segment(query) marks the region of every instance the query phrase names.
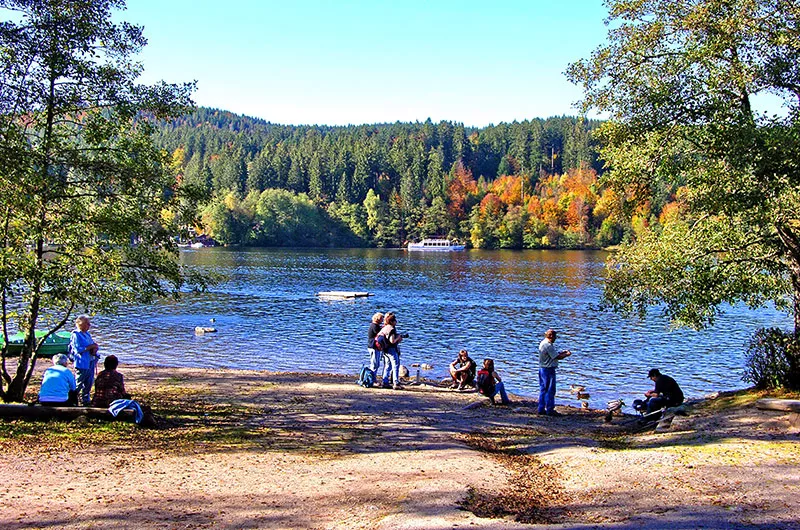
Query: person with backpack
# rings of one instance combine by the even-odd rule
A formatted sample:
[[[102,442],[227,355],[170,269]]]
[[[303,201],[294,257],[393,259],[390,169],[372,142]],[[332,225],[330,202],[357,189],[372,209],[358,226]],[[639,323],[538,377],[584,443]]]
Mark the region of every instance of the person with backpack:
[[[504,405],[511,403],[505,390],[504,385],[500,377],[495,370],[493,359],[484,359],[483,364],[483,368],[477,372],[476,380],[478,391],[483,395],[489,398],[494,405],[495,403],[495,397],[499,392],[501,399],[501,403]]]
[[[371,323],[368,332],[369,369],[376,373],[380,365],[382,352],[375,349],[375,339],[382,329],[384,318],[383,313],[377,312],[372,317]]]
[[[449,388],[462,390],[469,386],[473,386],[476,372],[476,362],[470,358],[467,350],[463,349],[459,352],[458,356],[450,365],[449,371],[453,382]]]
[[[396,317],[394,313],[388,311],[384,318],[384,326],[376,337],[376,343],[380,340],[385,340],[385,348],[383,351],[383,359],[384,365],[382,381],[384,389],[389,387],[389,375],[391,371],[392,388],[396,390],[402,389],[399,378],[399,345],[404,337],[397,333],[396,328]]]

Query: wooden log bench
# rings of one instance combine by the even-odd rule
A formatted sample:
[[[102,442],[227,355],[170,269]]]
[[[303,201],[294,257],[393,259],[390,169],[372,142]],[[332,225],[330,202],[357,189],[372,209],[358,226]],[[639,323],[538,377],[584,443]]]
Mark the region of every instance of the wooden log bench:
[[[769,398],[758,399],[755,404],[758,409],[765,410],[771,410],[800,413],[800,400]]]
[[[115,417],[105,408],[83,407],[57,407],[37,405],[19,404],[0,404],[0,418],[15,419],[47,420],[51,419],[72,420],[80,417],[84,417],[109,421],[126,421],[133,422],[135,419],[134,411],[129,409],[124,410]]]

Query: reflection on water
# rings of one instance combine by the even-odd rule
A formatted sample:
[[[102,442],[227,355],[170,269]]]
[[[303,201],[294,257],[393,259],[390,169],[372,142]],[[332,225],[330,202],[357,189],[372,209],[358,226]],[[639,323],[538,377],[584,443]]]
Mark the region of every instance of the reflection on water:
[[[538,395],[536,351],[544,331],[550,326],[560,331],[557,347],[571,349],[574,355],[560,364],[559,403],[578,405],[567,391],[570,383],[586,385],[592,407],[603,408],[608,399],[623,397],[628,404],[653,384],[645,376],[651,366],[676,377],[689,397],[744,386],[740,379],[745,341],[758,326],[790,327],[789,317],[771,310],[750,311],[732,307],[719,320],[715,328],[701,332],[683,330],[670,332],[667,322],[654,316],[641,323],[596,310],[600,295],[599,279],[605,254],[600,252],[558,251],[473,251],[461,253],[407,253],[395,250],[198,249],[181,253],[185,264],[223,274],[225,279],[207,293],[187,293],[179,302],[167,301],[151,306],[128,307],[116,314],[96,318],[94,334],[107,353],[119,354],[124,362],[178,366],[227,367],[284,371],[316,371],[355,374],[366,360],[366,331],[373,312],[391,310],[398,313],[398,330],[412,334],[402,345],[401,363],[425,362],[436,367],[428,376],[444,377],[456,351],[465,347],[478,362],[490,355],[512,393]],[[375,296],[351,301],[319,301],[313,294],[328,290],[371,291]],[[208,326],[212,317],[219,333],[194,337],[194,326]]]

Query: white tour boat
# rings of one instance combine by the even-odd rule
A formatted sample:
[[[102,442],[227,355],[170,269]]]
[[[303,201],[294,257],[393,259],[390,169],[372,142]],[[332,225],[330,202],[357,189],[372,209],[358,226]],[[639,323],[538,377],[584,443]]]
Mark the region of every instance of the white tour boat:
[[[465,249],[465,245],[452,242],[448,239],[433,238],[429,239],[424,239],[420,242],[416,243],[409,243],[407,249],[410,251],[462,251]]]

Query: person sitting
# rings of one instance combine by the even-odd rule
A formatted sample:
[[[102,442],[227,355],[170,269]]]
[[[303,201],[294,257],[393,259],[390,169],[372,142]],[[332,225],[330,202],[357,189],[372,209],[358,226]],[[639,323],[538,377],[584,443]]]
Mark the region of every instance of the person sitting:
[[[104,370],[100,372],[96,378],[95,385],[95,391],[91,403],[93,407],[107,408],[112,402],[118,399],[131,399],[131,396],[125,391],[123,375],[116,371],[118,364],[118,358],[114,355],[110,355],[104,358]]]
[[[661,374],[658,369],[653,368],[649,371],[648,376],[655,384],[655,389],[646,391],[644,395],[648,398],[644,404],[648,414],[666,407],[673,407],[681,405],[685,399],[682,391],[676,381],[671,377]]]
[[[75,378],[71,370],[67,367],[68,361],[68,356],[64,354],[57,354],[52,357],[53,366],[45,370],[39,394],[39,403],[46,406],[77,406],[77,388]]]
[[[453,381],[450,387],[455,389],[462,390],[469,386],[474,386],[474,382],[476,373],[476,363],[469,356],[467,350],[461,349],[457,358],[451,363],[449,369],[451,377]]]
[[[493,359],[485,359],[483,362],[483,368],[477,372],[477,383],[478,391],[490,399],[493,405],[495,402],[495,396],[499,393],[501,397],[501,403],[506,405],[510,402],[501,379],[495,370]]]

